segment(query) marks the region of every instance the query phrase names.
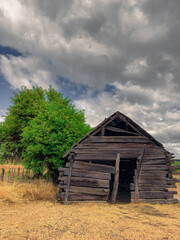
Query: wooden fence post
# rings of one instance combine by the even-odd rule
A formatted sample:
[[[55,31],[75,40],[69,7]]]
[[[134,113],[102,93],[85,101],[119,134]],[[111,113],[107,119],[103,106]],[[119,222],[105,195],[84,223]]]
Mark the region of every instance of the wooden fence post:
[[[15,180],[16,170],[14,167],[13,178],[13,182]]]
[[[8,180],[9,182],[10,178],[11,167],[8,171]]]
[[[5,181],[4,180],[5,171],[4,168],[2,168],[1,181]]]
[[[20,169],[21,168],[18,168],[17,173],[17,178],[19,181]]]
[[[27,180],[27,173],[28,173],[26,168],[25,175],[25,180]]]
[[[22,174],[22,180],[24,180],[24,169],[23,167]]]
[[[113,189],[111,197],[111,201],[109,202],[114,203],[116,202],[117,193],[118,191],[119,179],[119,174],[120,158],[120,154],[118,153],[117,155],[115,167],[115,173],[114,180]]]

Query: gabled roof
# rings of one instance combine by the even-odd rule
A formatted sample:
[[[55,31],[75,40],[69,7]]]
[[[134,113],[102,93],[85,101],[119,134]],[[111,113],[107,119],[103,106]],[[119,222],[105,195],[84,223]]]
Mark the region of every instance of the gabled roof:
[[[134,129],[134,130],[138,135],[147,137],[148,138],[158,146],[163,147],[163,145],[147,132],[132,120],[130,118],[123,114],[118,111],[117,111],[109,117],[104,119],[104,121],[103,121],[91,131],[85,135],[82,139],[75,143],[71,149],[67,152],[65,153],[64,157],[67,157],[68,155],[71,151],[74,148],[79,144],[85,140],[87,138],[92,135],[94,135],[104,127],[109,124],[118,119],[125,122]]]

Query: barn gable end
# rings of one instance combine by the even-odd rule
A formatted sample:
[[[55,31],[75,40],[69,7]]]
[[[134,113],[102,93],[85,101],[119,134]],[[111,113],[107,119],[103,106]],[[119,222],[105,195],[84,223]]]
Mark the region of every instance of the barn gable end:
[[[88,201],[95,200],[106,201],[108,200],[112,202],[121,201],[125,199],[132,202],[176,202],[173,196],[177,191],[169,191],[168,188],[175,188],[175,180],[172,179],[172,170],[170,164],[170,160],[173,155],[164,149],[163,145],[154,138],[148,133],[129,118],[120,112],[116,112],[105,120],[73,146],[64,156],[67,161],[65,168],[59,168],[60,173],[59,177],[60,185],[60,190],[57,196],[59,200],[65,203],[68,201]],[[114,201],[112,196],[115,196]]]

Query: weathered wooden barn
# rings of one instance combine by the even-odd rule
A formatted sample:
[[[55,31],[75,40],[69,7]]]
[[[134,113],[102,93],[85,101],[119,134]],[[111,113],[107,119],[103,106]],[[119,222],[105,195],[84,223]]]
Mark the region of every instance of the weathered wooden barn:
[[[57,195],[57,199],[65,204],[68,201],[108,201],[112,203],[120,201],[132,202],[169,203],[174,203],[178,200],[172,196],[178,192],[170,190],[168,188],[176,188],[175,183],[178,179],[173,179],[172,175],[177,166],[171,166],[173,155],[166,150],[161,143],[154,138],[138,125],[129,118],[120,112],[116,112],[105,120],[79,141],[65,154],[66,164],[65,168],[59,168],[59,191]]]

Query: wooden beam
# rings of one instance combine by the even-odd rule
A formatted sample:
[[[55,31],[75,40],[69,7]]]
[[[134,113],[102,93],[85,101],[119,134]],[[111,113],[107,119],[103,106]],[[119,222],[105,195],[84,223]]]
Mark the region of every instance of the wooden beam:
[[[138,129],[129,122],[128,120],[121,116],[120,120],[121,119],[122,120],[133,129],[141,135],[142,135],[140,131],[138,130],[140,129]]]
[[[135,197],[134,197],[135,199],[135,203],[137,203],[139,198],[138,193],[139,195],[138,184],[138,180],[137,173],[138,175],[137,170],[136,168],[135,170],[135,181],[134,179],[135,185]]]
[[[111,166],[103,164],[98,164],[90,163],[79,161],[75,161],[73,167],[73,169],[80,169],[93,171],[97,171],[109,173],[115,173],[115,167],[113,166]],[[66,162],[66,167],[69,167],[70,165],[69,161],[67,164]]]
[[[137,171],[137,178],[139,178],[139,176],[141,169],[142,161],[144,156],[146,145],[144,144],[143,148],[142,153],[139,160],[139,165]]]
[[[90,178],[110,180],[111,178],[111,173],[102,172],[96,171],[92,171],[81,169],[75,169],[73,166],[73,169],[71,171],[71,176],[74,177]],[[68,168],[58,168],[63,170],[61,171],[64,171],[64,176],[69,176],[69,173]]]
[[[110,182],[109,180],[97,179],[93,178],[71,177],[71,186],[77,186],[86,187],[103,188],[109,188],[109,182]],[[65,186],[66,187],[68,179],[68,176],[61,176],[63,177],[58,177],[58,181],[59,179]]]
[[[140,134],[129,131],[114,127],[110,126],[109,126],[104,127],[108,130],[115,132],[126,133],[134,135],[138,135],[137,136]]]
[[[101,136],[104,136],[105,134],[105,127],[102,127],[101,132]]]
[[[71,176],[72,172],[73,164],[73,160],[70,160],[70,164],[68,178],[67,187],[65,193],[64,199],[63,203],[66,204],[68,200],[69,191],[70,185]]]
[[[152,142],[146,137],[142,136],[91,136],[83,141],[85,142],[83,143],[140,143],[138,144],[143,143],[148,143]]]
[[[100,131],[101,131],[102,128],[111,122],[119,116],[116,114],[108,120],[106,119],[100,124],[98,125],[94,131],[92,131],[91,136],[93,136]]]
[[[113,189],[111,197],[111,203],[115,203],[116,201],[118,189],[119,181],[119,174],[120,158],[120,154],[118,153],[117,155],[115,167],[115,173],[114,180]]]

